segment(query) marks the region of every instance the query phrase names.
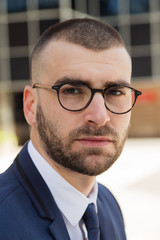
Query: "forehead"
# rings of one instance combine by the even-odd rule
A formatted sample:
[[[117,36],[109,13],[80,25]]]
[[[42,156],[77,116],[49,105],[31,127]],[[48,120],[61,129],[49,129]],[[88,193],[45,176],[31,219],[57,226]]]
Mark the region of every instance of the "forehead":
[[[130,81],[131,71],[131,61],[129,56],[125,48],[113,48],[105,50],[97,51],[85,48],[81,46],[63,41],[51,41],[45,48],[41,54],[42,75],[43,79],[45,74],[45,81],[52,83],[56,82],[58,78],[59,79],[66,76],[71,76],[76,79],[80,78],[81,79],[93,81],[108,81],[116,81],[121,80],[126,81]]]

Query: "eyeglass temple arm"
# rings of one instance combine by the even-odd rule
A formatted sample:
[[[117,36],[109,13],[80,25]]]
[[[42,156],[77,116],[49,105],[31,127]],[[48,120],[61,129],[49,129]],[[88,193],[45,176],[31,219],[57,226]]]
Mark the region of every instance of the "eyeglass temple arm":
[[[40,84],[34,83],[36,84],[33,84],[32,88],[40,88],[50,89],[54,88],[50,85]]]

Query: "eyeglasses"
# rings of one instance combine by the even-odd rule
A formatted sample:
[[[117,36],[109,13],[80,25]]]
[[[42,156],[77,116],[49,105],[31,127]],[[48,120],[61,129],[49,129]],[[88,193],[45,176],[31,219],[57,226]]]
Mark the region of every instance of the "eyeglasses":
[[[111,112],[115,114],[124,114],[129,112],[133,107],[134,106],[138,96],[139,96],[143,93],[129,86],[125,85],[118,85],[116,84],[108,87],[104,89],[95,89],[91,88],[88,84],[81,82],[75,81],[73,82],[67,82],[59,84],[54,86],[37,83],[33,84],[33,88],[40,88],[52,90],[56,90],[58,99],[61,106],[65,109],[69,111],[80,111],[88,107],[91,102],[93,98],[95,93],[100,92],[102,95],[104,99],[104,103],[106,108]]]

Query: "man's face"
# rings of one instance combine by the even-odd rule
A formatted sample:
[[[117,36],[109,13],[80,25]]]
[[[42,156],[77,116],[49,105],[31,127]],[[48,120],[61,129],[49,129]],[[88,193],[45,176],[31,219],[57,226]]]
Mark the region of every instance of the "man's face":
[[[92,176],[98,175],[108,169],[116,160],[122,151],[127,134],[130,118],[130,113],[122,115],[117,115],[110,112],[105,107],[103,97],[101,93],[96,93],[93,98],[89,106],[84,110],[77,112],[71,112],[66,110],[61,107],[58,101],[56,90],[35,89],[38,93],[36,119],[36,128],[39,136],[39,140],[41,147],[53,164],[55,163],[73,171]],[[41,55],[40,78],[38,82],[54,85],[60,83],[64,79],[71,79],[76,81],[80,80],[84,82],[88,82],[92,88],[104,88],[109,85],[116,83],[126,82],[127,85],[130,81],[131,71],[131,62],[129,56],[124,48],[113,48],[108,50],[98,51],[98,52],[86,49],[80,46],[65,42],[60,41],[56,42],[50,42],[46,47]]]

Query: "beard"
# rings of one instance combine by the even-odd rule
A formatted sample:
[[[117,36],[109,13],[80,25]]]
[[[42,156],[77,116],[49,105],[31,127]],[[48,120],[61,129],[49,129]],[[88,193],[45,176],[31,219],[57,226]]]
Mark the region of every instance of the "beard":
[[[42,109],[40,105],[38,105],[37,110],[36,119],[37,123],[37,127],[41,143],[44,150],[52,161],[55,162],[64,167],[78,173],[91,176],[96,176],[102,173],[111,167],[112,165],[117,159],[121,153],[126,139],[128,134],[128,127],[121,139],[114,129],[106,125],[98,128],[94,126],[90,126],[88,125],[77,128],[71,131],[67,137],[62,137],[59,131],[60,129],[57,124],[47,120],[43,113]],[[74,151],[72,148],[74,141],[85,136],[103,136],[112,139],[112,142],[108,144],[113,144],[113,150],[111,151],[105,147],[105,150],[97,147],[89,148],[85,147],[78,151]]]

